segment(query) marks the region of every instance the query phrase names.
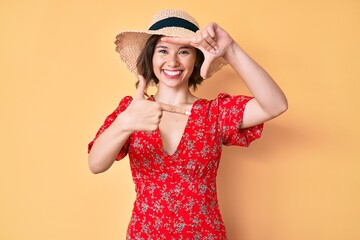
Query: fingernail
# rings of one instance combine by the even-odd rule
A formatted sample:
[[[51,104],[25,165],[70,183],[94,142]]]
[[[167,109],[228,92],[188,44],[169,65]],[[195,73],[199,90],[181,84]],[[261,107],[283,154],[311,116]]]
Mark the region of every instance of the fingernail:
[[[189,111],[185,111],[185,115],[186,115],[190,116],[191,114],[191,112]]]

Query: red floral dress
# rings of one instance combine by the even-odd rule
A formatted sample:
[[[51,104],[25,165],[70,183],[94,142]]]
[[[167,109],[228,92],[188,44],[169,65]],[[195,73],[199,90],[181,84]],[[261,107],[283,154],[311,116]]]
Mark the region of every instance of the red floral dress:
[[[213,100],[199,99],[194,103],[180,142],[174,154],[168,155],[164,150],[159,130],[148,132],[136,132],[131,135],[115,159],[120,160],[128,154],[134,183],[136,188],[136,196],[131,219],[128,226],[127,239],[145,240],[175,239],[180,240],[205,240],[226,239],[225,227],[219,209],[216,188],[216,181],[217,171],[221,155],[222,145],[230,145],[247,146],[254,140],[261,136],[263,124],[245,129],[240,129],[245,105],[252,98],[245,96],[236,96],[232,97],[226,94],[219,94],[217,98]],[[95,138],[89,145],[89,152],[96,137],[100,135],[131,102],[132,98],[128,96],[123,98],[114,112],[107,117],[104,123],[97,133]]]

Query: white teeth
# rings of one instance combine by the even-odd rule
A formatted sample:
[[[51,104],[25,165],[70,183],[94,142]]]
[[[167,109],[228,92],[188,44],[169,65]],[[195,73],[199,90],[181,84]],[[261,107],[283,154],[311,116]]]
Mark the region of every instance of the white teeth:
[[[178,75],[182,72],[180,71],[174,71],[164,70],[164,72],[168,75],[173,76]]]

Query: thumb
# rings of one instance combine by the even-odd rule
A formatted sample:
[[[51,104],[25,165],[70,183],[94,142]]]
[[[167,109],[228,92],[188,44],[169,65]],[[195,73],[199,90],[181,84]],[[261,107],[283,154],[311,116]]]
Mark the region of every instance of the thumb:
[[[144,99],[144,93],[146,86],[146,82],[143,76],[142,75],[138,75],[138,80],[139,80],[136,93],[135,98],[136,99]]]

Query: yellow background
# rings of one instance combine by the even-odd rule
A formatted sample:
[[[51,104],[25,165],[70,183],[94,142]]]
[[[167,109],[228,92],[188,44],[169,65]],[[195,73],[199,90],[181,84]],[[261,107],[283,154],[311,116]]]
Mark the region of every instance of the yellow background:
[[[125,67],[114,50],[114,37],[120,31],[126,29],[143,29],[147,27],[153,14],[160,9],[171,7],[184,9],[197,18],[202,27],[209,21],[215,21],[225,28],[242,47],[268,71],[285,91],[289,101],[289,110],[282,116],[266,124],[263,137],[248,148],[228,147],[224,149],[218,180],[219,199],[229,239],[254,240],[360,240],[360,149],[358,137],[360,133],[360,87],[360,0],[302,0],[288,1],[272,0],[173,1],[67,0],[1,0],[0,5],[0,191],[0,239],[9,240],[29,239],[44,240],[107,240],[124,239],[135,195],[127,158],[117,163],[107,172],[99,175],[91,175],[87,165],[87,145],[105,118],[116,106],[122,96],[134,93],[135,78]],[[203,84],[197,92],[198,97],[212,98],[222,91],[237,94],[249,92],[228,66]]]

